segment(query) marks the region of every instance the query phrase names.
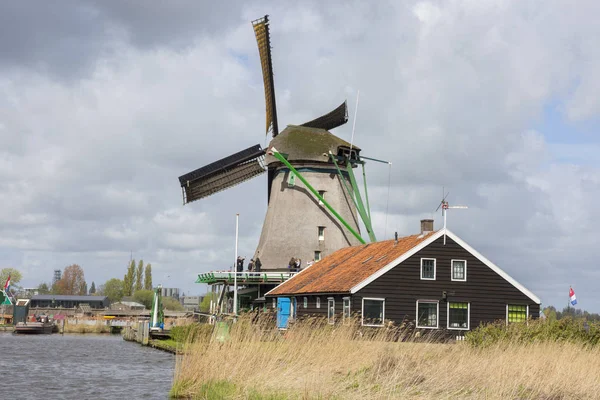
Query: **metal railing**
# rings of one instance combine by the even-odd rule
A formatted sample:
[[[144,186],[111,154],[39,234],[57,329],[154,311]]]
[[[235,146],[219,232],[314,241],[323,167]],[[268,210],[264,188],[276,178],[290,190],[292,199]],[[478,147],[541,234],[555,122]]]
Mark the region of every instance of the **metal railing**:
[[[212,271],[210,272],[198,274],[198,278],[195,283],[205,283],[209,284],[220,283],[229,283],[233,284],[236,276],[237,276],[237,284],[245,284],[252,283],[256,284],[265,283],[281,283],[293,277],[298,272],[243,272],[221,271]]]

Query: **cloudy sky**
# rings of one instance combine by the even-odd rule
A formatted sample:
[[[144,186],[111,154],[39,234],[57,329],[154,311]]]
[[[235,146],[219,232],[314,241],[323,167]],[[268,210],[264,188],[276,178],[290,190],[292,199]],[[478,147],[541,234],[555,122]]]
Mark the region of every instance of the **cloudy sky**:
[[[449,228],[539,296],[545,305],[567,306],[569,285],[573,285],[582,308],[600,312],[598,208],[592,200],[600,198],[600,47],[599,2],[579,1],[576,8],[563,1],[415,1],[377,2],[377,6],[348,1],[265,2],[205,2],[177,0],[167,3],[128,0],[118,1],[1,2],[0,8],[0,266],[21,269],[25,287],[51,281],[53,270],[76,262],[84,268],[87,280],[98,285],[112,277],[122,277],[131,254],[153,264],[154,282],[181,288],[186,293],[202,293],[207,288],[193,283],[198,272],[227,268],[233,259],[235,212],[240,212],[240,253],[250,256],[257,244],[266,207],[266,187],[264,177],[183,207],[177,176],[256,143],[265,144],[263,88],[256,44],[250,21],[270,13],[279,126],[305,122],[348,99],[352,118],[357,90],[361,90],[355,140],[365,155],[393,161],[388,208],[388,166],[372,163],[367,166],[375,228],[380,238],[417,233],[420,218],[433,216],[439,228],[442,216],[433,213],[446,186],[451,204],[467,204],[470,208],[449,213]],[[349,140],[352,123],[333,132]]]

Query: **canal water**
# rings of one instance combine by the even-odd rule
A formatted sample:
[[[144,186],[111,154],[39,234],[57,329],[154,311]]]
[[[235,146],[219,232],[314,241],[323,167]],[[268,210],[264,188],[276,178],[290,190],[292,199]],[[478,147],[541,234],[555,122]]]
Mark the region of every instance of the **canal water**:
[[[174,355],[142,346],[136,343],[124,341],[120,335],[58,335],[15,335],[11,333],[0,333],[0,378],[2,382],[0,399],[123,399],[167,399],[172,384],[175,359]]]

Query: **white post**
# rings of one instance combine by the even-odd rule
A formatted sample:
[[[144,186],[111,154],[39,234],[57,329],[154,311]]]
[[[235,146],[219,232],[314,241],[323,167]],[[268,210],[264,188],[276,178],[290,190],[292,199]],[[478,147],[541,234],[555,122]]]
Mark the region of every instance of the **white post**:
[[[236,222],[235,245],[235,251],[234,274],[234,288],[233,311],[235,316],[237,316],[238,311],[237,304],[237,270],[238,248],[238,243],[239,221],[239,214],[240,213],[236,214]]]
[[[446,235],[447,217],[447,209],[445,209],[445,205],[443,205],[442,212],[444,216],[444,227],[443,225],[444,233],[444,237],[443,244],[446,245]]]

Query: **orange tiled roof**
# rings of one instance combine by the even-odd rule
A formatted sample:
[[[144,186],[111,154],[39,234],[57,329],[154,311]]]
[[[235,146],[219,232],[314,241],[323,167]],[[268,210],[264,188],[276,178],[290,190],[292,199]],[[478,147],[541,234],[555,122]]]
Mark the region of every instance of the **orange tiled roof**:
[[[399,257],[428,238],[435,233],[431,233],[424,235],[415,235],[399,238],[397,245],[394,240],[390,240],[344,248],[339,250],[328,256],[289,280],[283,283],[267,294],[272,295],[304,294],[315,293],[342,293],[349,292],[355,286],[384,267],[390,262]]]

